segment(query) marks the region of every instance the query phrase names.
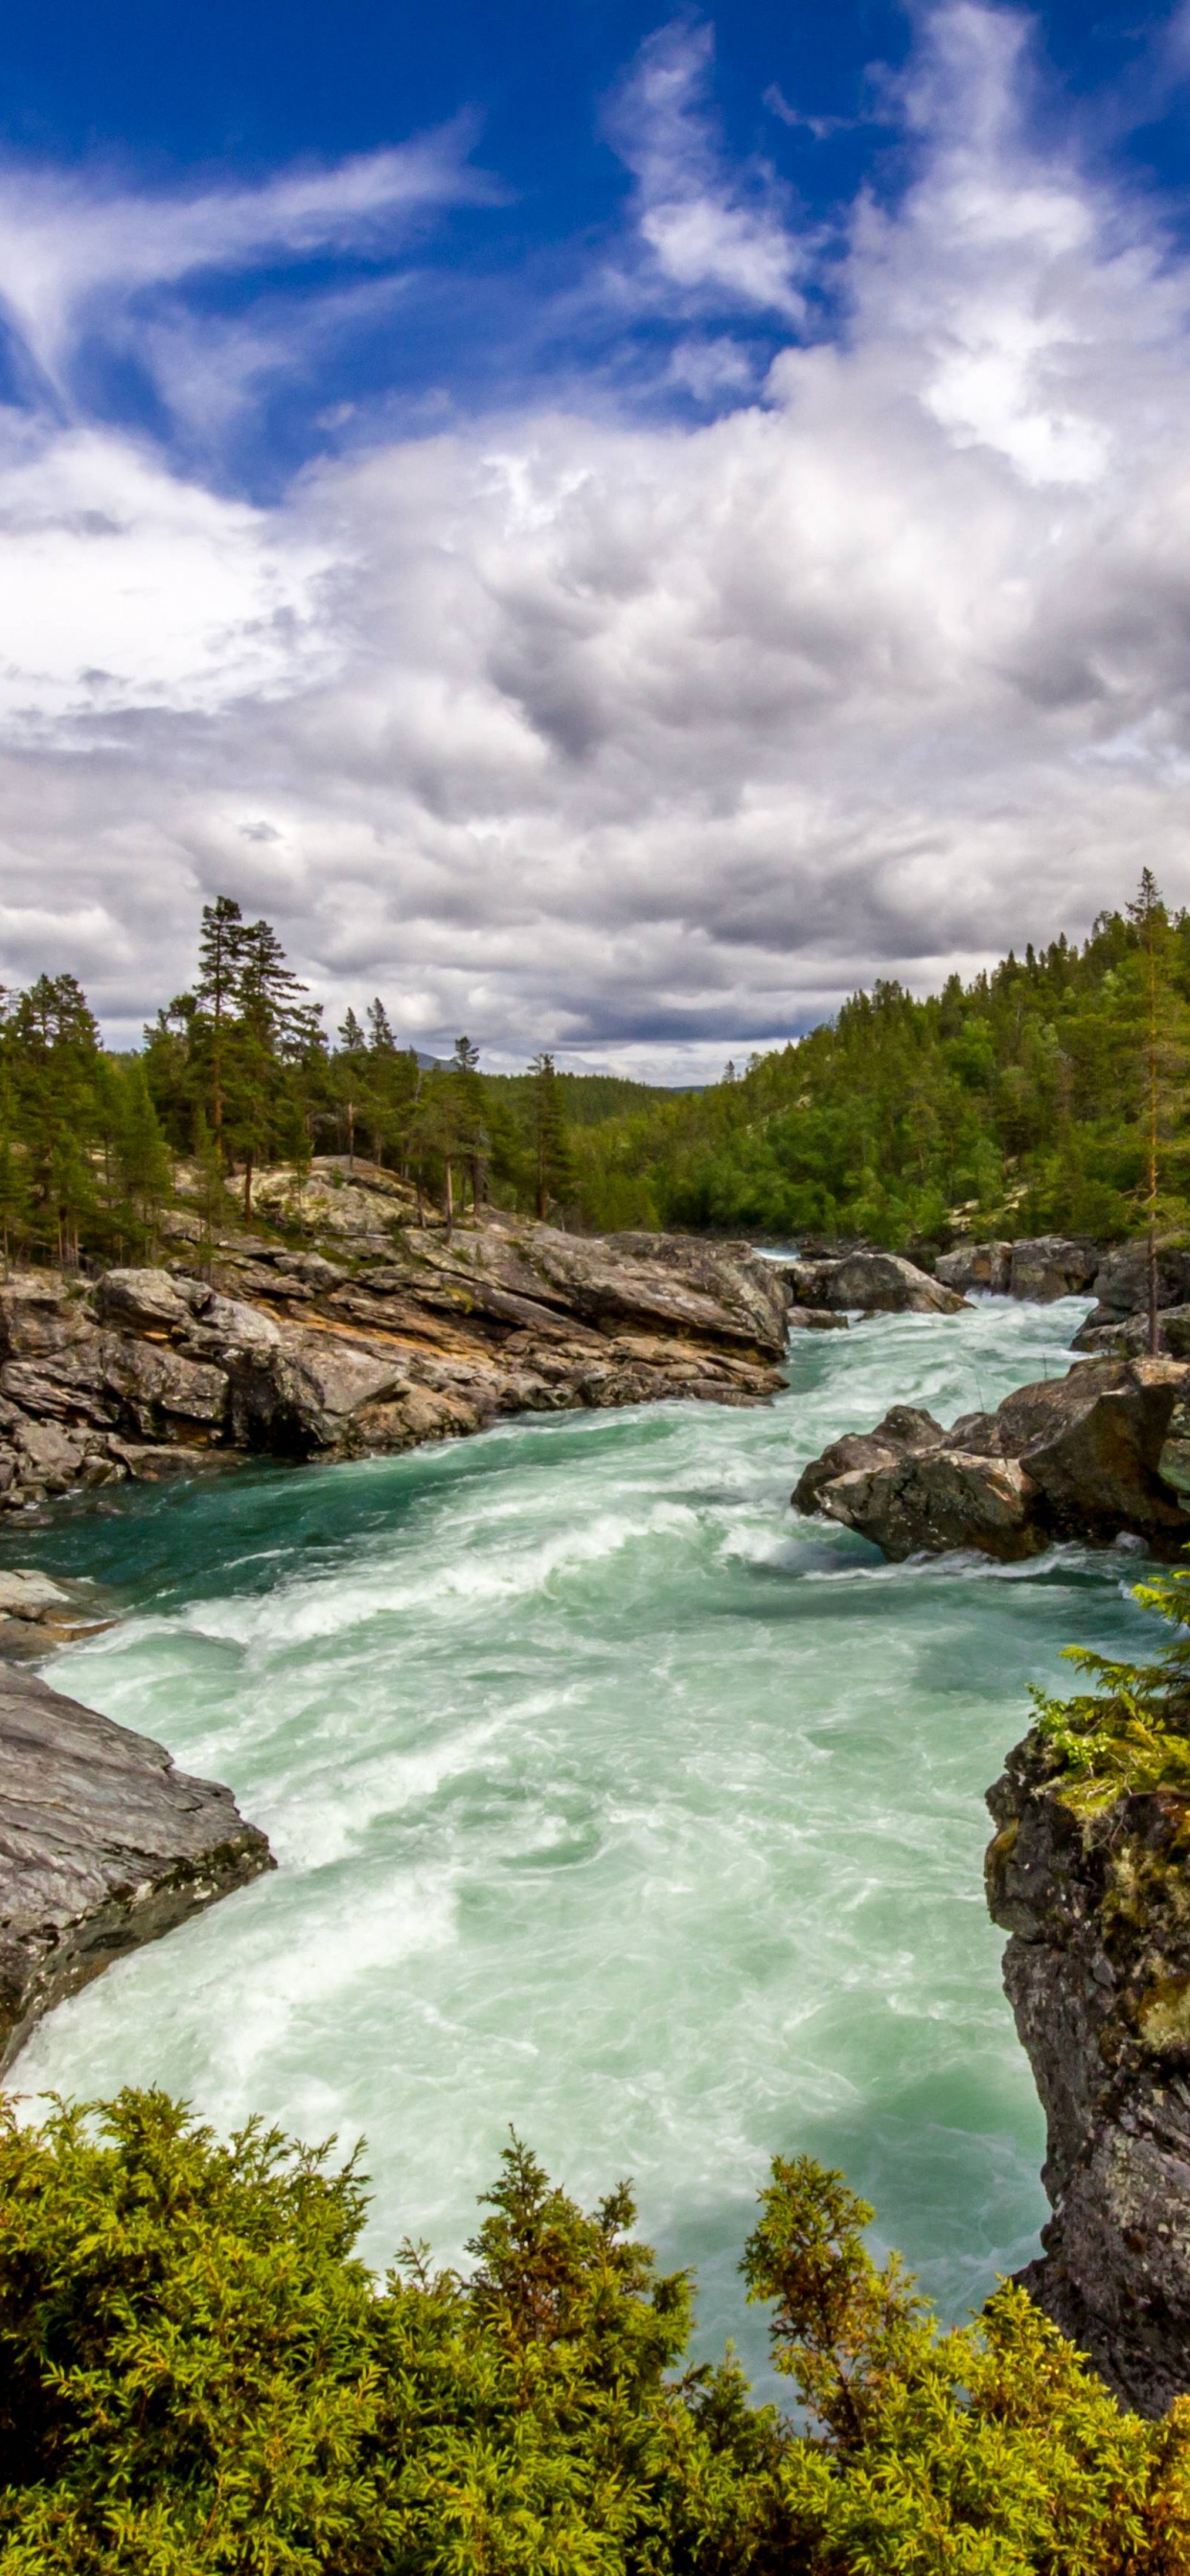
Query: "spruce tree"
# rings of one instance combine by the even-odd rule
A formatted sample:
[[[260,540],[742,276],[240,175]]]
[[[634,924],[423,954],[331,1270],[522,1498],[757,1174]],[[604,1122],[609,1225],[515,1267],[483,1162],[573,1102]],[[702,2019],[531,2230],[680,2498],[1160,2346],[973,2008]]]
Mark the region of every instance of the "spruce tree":
[[[552,1054],[541,1052],[531,1063],[531,1129],[536,1211],[539,1221],[546,1221],[551,1200],[564,1196],[573,1187],[573,1164],[562,1102]]]
[[[210,1094],[211,1122],[217,1151],[221,1147],[224,1108],[223,1081],[225,1027],[236,1011],[245,932],[240,905],[230,897],[219,895],[213,905],[203,906],[199,945],[199,971],[194,998],[209,1016],[211,1029],[211,1073]]]

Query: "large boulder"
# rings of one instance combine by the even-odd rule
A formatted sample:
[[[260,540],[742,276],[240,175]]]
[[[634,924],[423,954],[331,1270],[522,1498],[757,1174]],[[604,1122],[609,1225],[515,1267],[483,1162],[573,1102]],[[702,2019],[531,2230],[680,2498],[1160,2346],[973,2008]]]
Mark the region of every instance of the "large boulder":
[[[804,1470],[792,1497],[794,1507],[805,1514],[815,1510],[825,1487],[856,1472],[875,1470],[891,1465],[910,1452],[936,1447],[947,1435],[926,1409],[896,1404],[871,1434],[849,1434],[832,1443]]]
[[[803,1472],[793,1497],[796,1509],[820,1511],[868,1536],[891,1557],[966,1545],[1002,1557],[1023,1556],[1061,1537],[1108,1544],[1122,1533],[1134,1533],[1168,1554],[1190,1539],[1190,1367],[1172,1360],[1141,1358],[1080,1363],[1065,1377],[1018,1388],[993,1414],[968,1415],[932,1439],[893,1441],[886,1426],[835,1442]]]
[[[1071,1346],[1074,1351],[1094,1356],[1143,1356],[1148,1354],[1149,1318],[1147,1310],[1115,1322],[1095,1324],[1088,1321],[1074,1337]],[[1190,1305],[1160,1307],[1158,1314],[1158,1354],[1184,1361],[1190,1360]]]
[[[1099,1247],[1088,1238],[1066,1238],[1048,1235],[1018,1240],[1012,1245],[1009,1284],[1012,1296],[1045,1303],[1089,1290],[1101,1265]]]
[[[42,2013],[87,1983],[115,1958],[164,1933],[273,1865],[266,1836],[241,1818],[227,1789],[176,1772],[167,1751],[6,1664],[0,1666],[0,2070],[9,2064]]]
[[[169,1338],[189,1327],[190,1311],[171,1276],[160,1268],[113,1268],[99,1279],[94,1293],[95,1311],[101,1322],[151,1338]]]
[[[1110,1249],[1104,1256],[1092,1282],[1098,1304],[1086,1319],[1088,1327],[1095,1328],[1120,1323],[1129,1317],[1145,1313],[1148,1305],[1148,1254],[1146,1242],[1134,1240]],[[1190,1302],[1190,1248],[1163,1244],[1157,1247],[1157,1303],[1160,1308],[1179,1306]]]
[[[921,1551],[935,1552],[972,1547],[1006,1562],[1036,1553],[1046,1543],[1033,1515],[1033,1489],[1027,1472],[1017,1461],[937,1447],[890,1462],[846,1473],[826,1485],[820,1493],[820,1510],[877,1543],[888,1558],[897,1562]]]
[[[1009,1290],[1013,1247],[1009,1241],[994,1240],[961,1245],[939,1256],[935,1268],[935,1276],[940,1282],[961,1294],[977,1291],[1005,1295]]]
[[[952,1288],[935,1279],[901,1255],[882,1251],[857,1251],[844,1256],[793,1261],[783,1266],[790,1296],[799,1305],[832,1311],[950,1313],[961,1310],[966,1300]]]
[[[11,1276],[0,1284],[0,1359],[33,1357],[57,1351],[87,1337],[94,1327],[85,1301],[82,1283],[64,1279],[58,1274],[27,1271]]]

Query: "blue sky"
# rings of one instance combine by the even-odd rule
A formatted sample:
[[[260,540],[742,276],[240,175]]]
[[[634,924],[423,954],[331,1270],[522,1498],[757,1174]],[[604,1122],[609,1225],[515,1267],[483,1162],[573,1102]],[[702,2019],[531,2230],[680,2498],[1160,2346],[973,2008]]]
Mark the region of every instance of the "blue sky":
[[[1129,890],[1142,843],[1177,898],[1190,897],[1190,492],[1182,453],[1190,370],[1190,9],[738,5],[722,14],[560,0],[501,8],[215,5],[182,16],[108,2],[85,9],[10,8],[0,40],[0,834],[0,975],[74,966],[121,1040],[187,971],[198,904],[223,889],[272,914],[331,1015],[381,989],[406,1033],[433,1046],[465,1026],[497,1064],[551,1042],[565,1059],[690,1080],[807,1024],[876,972],[926,986],[1018,939],[1078,928]]]

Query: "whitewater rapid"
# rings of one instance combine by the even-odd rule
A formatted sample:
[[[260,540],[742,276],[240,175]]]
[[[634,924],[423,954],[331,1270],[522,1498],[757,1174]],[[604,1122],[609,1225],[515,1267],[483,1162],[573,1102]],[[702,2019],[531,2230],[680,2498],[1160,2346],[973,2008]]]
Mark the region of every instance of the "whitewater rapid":
[[[1028,1683],[1057,1681],[1069,1639],[1118,1649],[1150,1626],[1129,1597],[1136,1556],[1071,1548],[1011,1569],[961,1557],[891,1568],[853,1534],[793,1517],[787,1499],[801,1465],[833,1435],[871,1426],[894,1399],[924,1402],[944,1421],[1067,1364],[1079,1303],[1037,1308],[987,1300],[957,1318],[885,1318],[797,1341],[788,1391],[768,1410],[690,1405],[530,1420],[402,1458],[143,1491],[4,1544],[4,1559],[95,1576],[118,1591],[123,1624],[44,1667],[57,1686],[166,1743],[183,1767],[224,1780],[272,1840],[280,1870],[109,1973],[45,2023],[17,2064],[15,2085],[92,2096],[127,2082],[165,2084],[225,2129],[254,2111],[308,2137],[365,2135],[374,2199],[365,2251],[381,2265],[408,2234],[457,2259],[512,2122],[565,2185],[589,2200],[631,2173],[645,2229],[669,2260],[698,2266],[703,2349],[732,2334],[760,2372],[764,2325],[745,2310],[734,2266],[769,2155],[804,2149],[845,2167],[949,2317],[963,2312],[1035,2248],[1043,2124],[998,1980],[1001,1938],[982,1905],[983,1791],[1028,1720]]]

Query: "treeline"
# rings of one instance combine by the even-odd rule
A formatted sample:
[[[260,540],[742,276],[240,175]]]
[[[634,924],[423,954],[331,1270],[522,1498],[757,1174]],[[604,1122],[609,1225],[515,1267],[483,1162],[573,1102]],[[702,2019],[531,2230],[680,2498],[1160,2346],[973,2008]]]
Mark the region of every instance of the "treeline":
[[[504,1207],[567,1217],[575,1191],[564,1096],[570,1086],[542,1053],[524,1077],[501,1082],[482,1076],[477,1049],[461,1035],[449,1064],[426,1064],[395,1036],[382,1000],[373,1000],[364,1025],[349,1011],[333,1043],[267,921],[246,922],[237,903],[223,896],[203,910],[195,982],[156,1015],[138,1055],[106,1053],[84,994],[72,975],[42,976],[29,990],[0,996],[0,1224],[5,1248],[76,1264],[82,1255],[123,1258],[150,1249],[177,1179],[215,1232],[234,1216],[227,1183],[235,1182],[244,1221],[252,1221],[254,1175],[267,1166],[285,1163],[301,1175],[318,1153],[371,1159],[406,1178],[421,1205],[452,1216],[494,1198]],[[611,1082],[601,1087],[619,1103],[635,1087]]]
[[[948,1241],[956,1229],[1014,1237],[1053,1229],[1109,1238],[1140,1230],[1149,1212],[1149,1124],[1158,1124],[1161,1221],[1176,1228],[1190,1221],[1190,1144],[1184,1098],[1190,1055],[1190,915],[1170,916],[1147,874],[1135,903],[1100,918],[1082,947],[1062,937],[1038,954],[1030,947],[966,984],[953,975],[939,995],[918,1002],[893,981],[852,997],[831,1024],[760,1058],[701,1093],[664,1095],[576,1140],[576,1196],[586,1222],[596,1228],[639,1225],[786,1238],[808,1235],[863,1237],[891,1247]]]
[[[1149,1151],[1158,1128],[1162,1223],[1190,1223],[1190,1149],[1183,1098],[1190,1055],[1190,915],[1169,915],[1147,876],[1135,903],[1101,918],[1082,947],[1063,938],[920,1002],[890,981],[851,998],[835,1020],[700,1091],[666,1091],[612,1077],[560,1074],[544,1052],[523,1076],[489,1076],[466,1035],[447,1064],[427,1063],[399,1037],[380,998],[330,1036],[267,921],[248,922],[226,896],[203,910],[194,985],[157,1013],[138,1055],[105,1053],[83,991],[68,973],[0,997],[0,1223],[6,1248],[66,1261],[149,1251],[179,1163],[186,1192],[213,1229],[231,1218],[230,1180],[250,1221],[255,1174],[280,1162],[302,1172],[317,1154],[361,1155],[403,1176],[425,1211],[452,1217],[488,1202],[588,1230],[662,1227],[763,1237],[858,1236],[892,1246],[947,1241],[957,1229],[1013,1236],[1055,1228],[1113,1238],[1139,1229],[1153,1208]]]

